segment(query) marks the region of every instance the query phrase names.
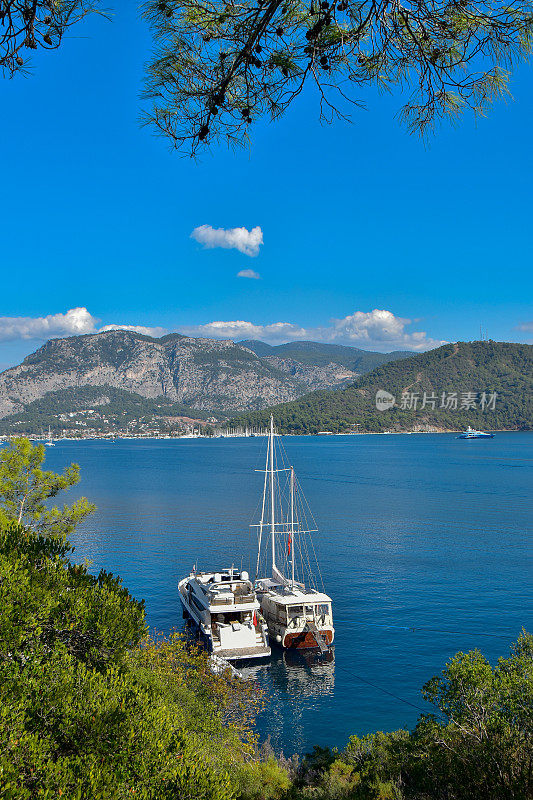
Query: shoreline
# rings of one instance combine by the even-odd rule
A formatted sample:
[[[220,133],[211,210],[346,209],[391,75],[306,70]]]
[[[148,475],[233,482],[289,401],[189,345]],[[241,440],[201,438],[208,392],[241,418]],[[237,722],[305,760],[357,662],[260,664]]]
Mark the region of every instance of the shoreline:
[[[118,441],[177,441],[236,439],[265,438],[263,434],[243,435],[211,436],[201,435],[193,436],[189,435],[179,436],[123,436],[119,434],[112,436],[107,435],[82,437],[63,437],[51,439],[54,445],[64,442],[89,442],[100,441],[114,443]],[[284,433],[278,435],[285,436],[318,437],[328,438],[335,437],[386,436],[460,434],[462,429],[454,430],[408,431],[380,431],[325,433]],[[45,444],[50,439],[20,433],[16,435],[0,436],[0,444],[7,443],[12,439],[21,437],[26,438],[35,443]],[[522,429],[487,429],[487,432],[496,434],[501,433],[532,433],[533,431]]]

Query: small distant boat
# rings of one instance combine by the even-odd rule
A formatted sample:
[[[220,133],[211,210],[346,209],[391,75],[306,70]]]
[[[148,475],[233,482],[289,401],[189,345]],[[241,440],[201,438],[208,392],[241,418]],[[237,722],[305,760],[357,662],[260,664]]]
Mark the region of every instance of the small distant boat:
[[[45,446],[51,447],[56,445],[55,444],[52,440],[51,433],[51,429],[49,426],[48,439],[45,443]]]
[[[261,614],[259,601],[246,571],[240,572],[232,568],[217,572],[198,572],[194,570],[178,583],[178,594],[183,607],[183,616],[191,620],[198,630],[202,641],[211,654],[231,662],[236,661],[269,657],[271,653],[268,638],[268,628]]]
[[[456,438],[461,439],[467,439],[494,438],[494,434],[480,431],[474,429],[468,426],[468,428]]]
[[[327,655],[334,639],[334,633],[331,598],[317,586],[317,578],[322,583],[317,562],[314,571],[311,566],[310,554],[315,552],[310,539],[310,532],[317,529],[307,523],[306,502],[295,476],[293,466],[286,467],[282,460],[282,453],[276,452],[274,424],[271,415],[266,461],[261,518],[258,527],[258,548],[257,573],[262,562],[270,562],[270,576],[257,578],[255,585],[271,639],[284,648],[319,650],[321,655]],[[266,539],[268,544],[263,555],[261,548]]]

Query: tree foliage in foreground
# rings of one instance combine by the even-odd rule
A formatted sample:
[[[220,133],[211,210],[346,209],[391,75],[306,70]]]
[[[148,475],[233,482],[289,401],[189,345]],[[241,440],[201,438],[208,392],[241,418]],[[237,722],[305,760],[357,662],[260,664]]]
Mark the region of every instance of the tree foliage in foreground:
[[[27,438],[19,437],[12,440],[0,453],[0,525],[12,520],[41,533],[53,534],[63,538],[67,537],[84,518],[94,511],[94,507],[83,496],[69,506],[65,504],[62,509],[52,506],[47,502],[63,491],[75,486],[79,481],[79,465],[71,464],[61,475],[42,468],[45,458],[45,449],[43,445],[33,446]]]
[[[233,800],[239,775],[254,751],[255,739],[250,725],[261,698],[253,684],[210,673],[205,654],[186,645],[178,634],[161,641],[147,638],[143,604],[134,600],[116,577],[103,572],[96,577],[68,560],[69,546],[54,537],[44,536],[12,523],[0,533],[0,797],[19,800],[63,797],[72,799],[111,800],[133,796],[144,799]]]
[[[51,50],[59,47],[67,30],[96,8],[97,0],[34,0],[0,0],[0,68],[3,74],[11,77],[18,72],[27,72],[28,60],[32,51],[39,49]]]
[[[325,800],[482,800],[529,800],[533,793],[533,636],[522,632],[507,658],[501,658],[494,668],[478,651],[456,654],[440,675],[430,680],[423,689],[424,698],[434,706],[436,712],[422,715],[413,732],[376,733],[361,738],[353,736],[343,754],[319,747],[304,760],[294,787],[293,797]]]
[[[174,146],[196,152],[201,144],[221,140],[240,145],[248,138],[249,124],[265,116],[279,118],[310,82],[316,88],[323,120],[346,115],[346,99],[357,105],[360,94],[367,85],[408,94],[401,115],[411,130],[426,131],[439,117],[456,117],[467,107],[481,114],[491,101],[505,92],[509,71],[516,62],[530,54],[533,25],[532,0],[405,0],[396,3],[389,0],[146,0],[143,11],[153,30],[157,48],[148,70],[146,94],[154,103],[146,118],[161,134],[169,137]]]

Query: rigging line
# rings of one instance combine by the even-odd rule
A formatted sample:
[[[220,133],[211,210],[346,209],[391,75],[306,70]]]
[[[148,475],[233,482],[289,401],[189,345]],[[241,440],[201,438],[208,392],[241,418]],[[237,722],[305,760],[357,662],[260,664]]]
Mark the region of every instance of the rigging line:
[[[305,520],[306,525],[309,529],[313,526],[316,530],[317,526],[317,523],[298,479],[296,477],[297,492],[300,505],[301,503],[302,514]],[[306,541],[308,537],[313,557],[313,563],[316,564],[318,575],[323,592],[324,590],[324,583],[317,554],[314,545],[313,538],[309,535],[306,539]],[[313,572],[311,569],[311,560],[306,542],[306,550],[309,572],[312,577],[312,583],[317,590],[318,585]],[[308,525],[308,518],[307,511],[311,520],[311,525]]]
[[[401,702],[423,713],[435,713],[426,708],[424,708],[403,698],[396,694],[368,680],[344,667],[339,667],[335,662],[335,671],[339,670],[385,694],[392,697]],[[436,712],[436,715],[444,718],[440,712]]]

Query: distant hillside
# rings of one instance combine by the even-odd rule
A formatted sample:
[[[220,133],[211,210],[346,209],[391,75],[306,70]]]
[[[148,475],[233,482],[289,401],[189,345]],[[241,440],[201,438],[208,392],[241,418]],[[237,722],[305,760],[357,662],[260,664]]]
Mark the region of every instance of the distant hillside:
[[[357,429],[370,432],[435,429],[461,430],[469,424],[482,429],[533,429],[533,346],[529,345],[488,341],[450,344],[403,360],[388,363],[359,378],[350,387],[336,391],[320,391],[258,413],[241,415],[229,424],[266,425],[271,410],[279,428],[284,432],[315,433],[322,431],[340,432]],[[376,392],[384,389],[396,397],[396,405],[388,411],[377,411]],[[486,405],[492,393],[497,393],[494,410],[479,408],[484,391]],[[441,408],[443,392],[445,403],[451,404],[452,408]],[[403,404],[413,406],[416,401],[417,408],[401,408],[403,392]],[[453,392],[457,397],[457,410],[453,409]],[[473,392],[475,396],[473,407],[460,409],[462,404],[472,406]],[[426,407],[422,408],[426,392]]]
[[[88,429],[99,435],[113,431],[140,433],[155,429],[167,433],[175,428],[185,427],[184,418],[206,421],[210,416],[209,412],[196,410],[182,404],[169,402],[162,397],[151,399],[107,385],[75,387],[47,393],[41,398],[26,405],[21,413],[10,415],[0,421],[0,434],[10,434],[18,432],[37,436],[48,433],[48,427],[56,436],[59,431],[67,435],[82,434]]]
[[[268,355],[260,356],[243,345],[228,341],[194,338],[173,334],[157,339],[129,331],[113,330],[97,334],[51,340],[16,367],[5,370],[0,377],[0,434],[19,432],[36,433],[50,425],[54,431],[93,430],[98,433],[138,422],[141,430],[173,427],[173,418],[181,417],[225,419],[235,413],[254,411],[273,404],[294,399],[316,389],[343,387],[352,382],[358,374],[343,365],[317,355],[314,361],[309,352],[303,361],[284,355],[275,348]]]
[[[408,351],[395,351],[388,353],[383,353],[362,350],[355,347],[306,341],[300,341],[274,346],[265,343],[261,341],[245,340],[239,343],[262,357],[273,356],[286,359],[291,359],[307,365],[326,365],[332,362],[341,365],[358,374],[364,374],[385,363],[410,357],[415,353]]]

